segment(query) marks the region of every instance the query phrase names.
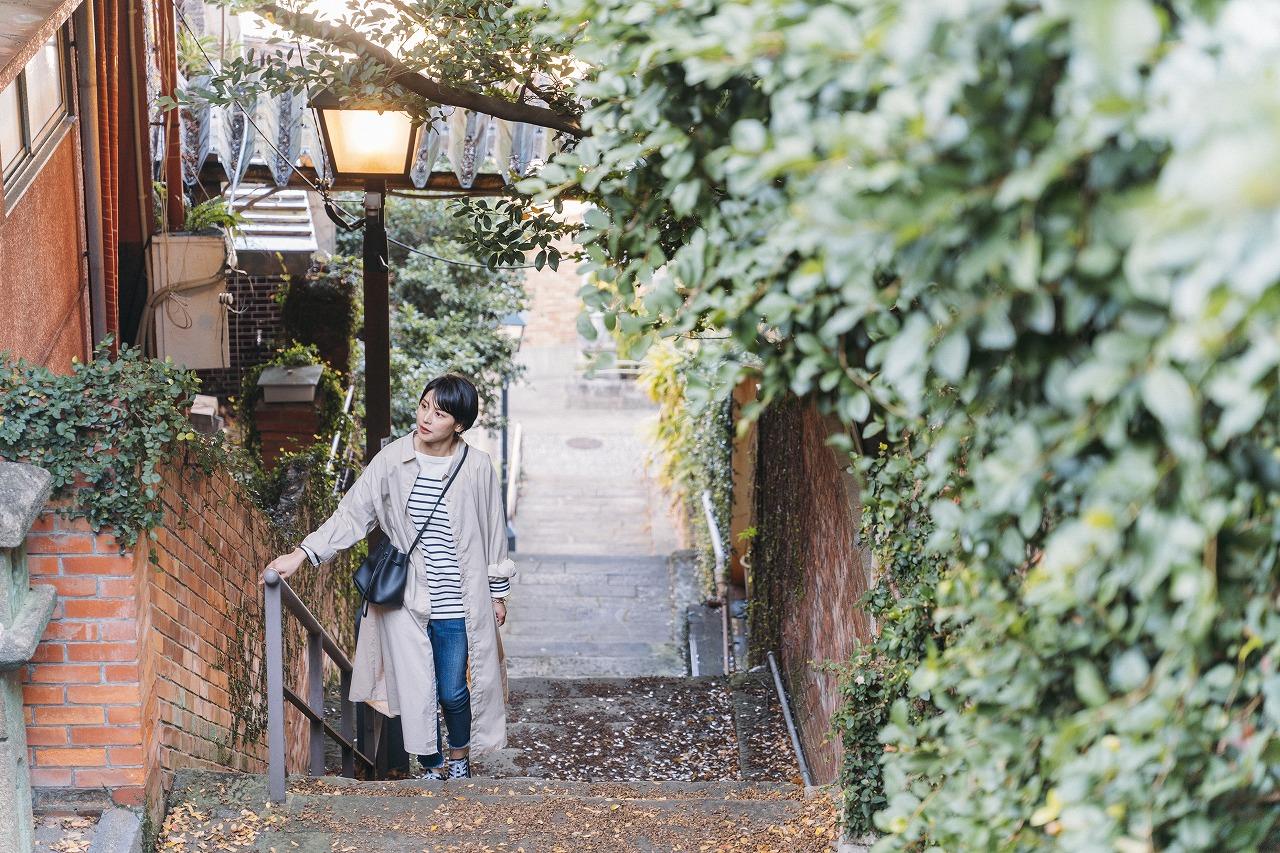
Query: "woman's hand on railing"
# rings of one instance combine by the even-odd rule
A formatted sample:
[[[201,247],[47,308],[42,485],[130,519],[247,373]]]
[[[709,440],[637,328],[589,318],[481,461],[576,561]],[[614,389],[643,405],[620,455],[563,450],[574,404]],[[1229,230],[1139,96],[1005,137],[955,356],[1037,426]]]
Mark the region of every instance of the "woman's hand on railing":
[[[296,572],[308,559],[305,552],[300,548],[298,548],[288,554],[279,556],[266,566],[259,580],[259,585],[264,585],[267,571],[275,571],[283,581]]]

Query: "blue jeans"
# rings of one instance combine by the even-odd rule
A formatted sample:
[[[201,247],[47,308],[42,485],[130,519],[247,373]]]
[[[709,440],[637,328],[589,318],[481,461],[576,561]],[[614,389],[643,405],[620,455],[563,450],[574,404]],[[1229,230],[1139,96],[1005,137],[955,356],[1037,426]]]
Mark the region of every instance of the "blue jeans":
[[[449,746],[456,750],[469,746],[471,728],[471,712],[469,691],[466,678],[468,653],[465,620],[461,618],[430,620],[427,632],[432,648],[439,702],[448,733]],[[437,750],[435,754],[421,757],[421,763],[426,768],[435,768],[444,765],[442,728],[437,724]]]

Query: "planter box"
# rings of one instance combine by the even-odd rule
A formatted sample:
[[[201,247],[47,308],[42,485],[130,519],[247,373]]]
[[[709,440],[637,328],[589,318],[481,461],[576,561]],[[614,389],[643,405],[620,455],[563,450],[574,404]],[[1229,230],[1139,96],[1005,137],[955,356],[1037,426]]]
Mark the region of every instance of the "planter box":
[[[309,365],[298,367],[271,366],[263,370],[257,383],[263,389],[264,403],[281,403],[310,402],[315,400],[317,388],[323,373],[324,365]]]

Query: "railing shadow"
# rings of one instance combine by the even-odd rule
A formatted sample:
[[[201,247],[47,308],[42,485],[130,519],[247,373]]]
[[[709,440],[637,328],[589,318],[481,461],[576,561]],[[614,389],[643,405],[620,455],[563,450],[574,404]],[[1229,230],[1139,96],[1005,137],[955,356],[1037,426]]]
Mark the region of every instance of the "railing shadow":
[[[355,743],[355,707],[349,696],[353,665],[348,657],[277,571],[269,570],[264,574],[265,594],[265,656],[267,683],[269,770],[268,775],[268,794],[271,801],[279,803],[285,801],[286,761],[284,704],[287,699],[309,720],[309,773],[314,776],[325,775],[324,736],[328,735],[340,745],[342,753],[342,775],[354,778],[356,760],[360,761],[372,775],[375,762],[359,750]],[[284,683],[283,639],[283,609],[288,610],[307,632],[307,696],[306,702]],[[341,672],[341,707],[340,732],[334,730],[324,719],[323,657],[326,653]]]

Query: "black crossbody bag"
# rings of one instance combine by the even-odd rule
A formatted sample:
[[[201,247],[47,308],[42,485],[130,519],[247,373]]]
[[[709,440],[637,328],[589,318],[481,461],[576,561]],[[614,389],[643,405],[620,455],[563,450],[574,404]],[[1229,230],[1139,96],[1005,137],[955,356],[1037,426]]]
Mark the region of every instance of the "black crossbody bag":
[[[369,602],[386,607],[402,607],[408,572],[409,556],[418,545],[441,502],[461,470],[470,447],[464,443],[462,457],[433,506],[427,519],[420,529],[408,553],[402,552],[392,545],[389,538],[385,538],[363,562],[353,574],[353,582],[360,593],[362,601],[362,614],[366,614]]]

